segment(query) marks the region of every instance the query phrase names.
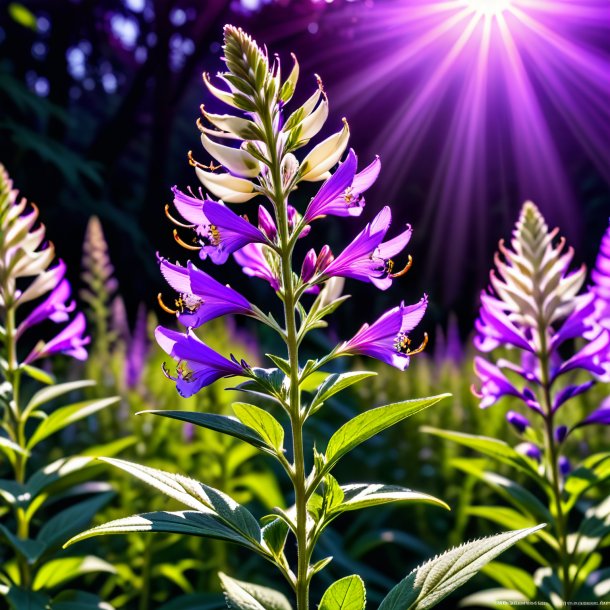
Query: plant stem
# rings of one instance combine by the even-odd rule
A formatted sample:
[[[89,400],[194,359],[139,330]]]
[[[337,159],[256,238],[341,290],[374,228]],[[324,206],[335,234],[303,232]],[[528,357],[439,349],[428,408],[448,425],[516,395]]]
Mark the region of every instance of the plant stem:
[[[267,113],[264,120],[267,139],[267,149],[270,155],[270,166],[273,183],[274,197],[274,205],[277,217],[281,265],[282,289],[285,323],[285,338],[290,366],[289,412],[293,447],[293,484],[295,496],[296,520],[297,565],[296,584],[297,610],[309,610],[309,563],[310,551],[308,547],[307,524],[307,507],[305,466],[303,440],[303,418],[301,413],[299,381],[299,345],[295,313],[297,302],[293,280],[292,259],[294,240],[290,240],[290,230],[288,220],[287,202],[282,183],[281,164],[277,151],[277,139],[273,131],[271,114]]]

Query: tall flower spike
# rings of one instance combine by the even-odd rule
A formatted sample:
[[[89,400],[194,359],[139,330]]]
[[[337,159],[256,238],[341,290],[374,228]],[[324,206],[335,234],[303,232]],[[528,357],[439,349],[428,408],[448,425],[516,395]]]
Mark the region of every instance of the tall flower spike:
[[[356,237],[322,272],[320,280],[338,276],[350,278],[372,283],[381,290],[385,290],[391,286],[393,278],[403,274],[410,266],[410,261],[405,269],[397,274],[393,273],[394,263],[393,258],[403,250],[409,242],[412,232],[410,226],[403,232],[396,237],[382,244],[391,222],[391,209],[386,206],[378,214]]]
[[[55,338],[48,341],[40,340],[24,361],[25,365],[53,354],[61,353],[83,360],[87,358],[85,347],[89,341],[85,334],[85,318],[80,312],[69,322],[69,317],[76,307],[71,297],[71,286],[65,277],[66,265],[60,260],[50,268],[55,255],[54,246],[45,240],[45,226],[38,223],[39,208],[28,204],[25,199],[18,200],[18,196],[4,168],[0,165],[0,316],[7,341],[15,342],[15,349],[11,351],[7,365],[13,371],[18,365],[18,341],[24,332],[48,320],[58,324],[70,322]],[[15,329],[6,328],[15,323],[19,307],[43,296],[47,297],[30,311]],[[22,280],[31,277],[29,284],[22,286]],[[20,286],[16,286],[19,278]]]
[[[591,291],[595,296],[596,318],[600,325],[609,330],[610,330],[610,225],[606,230],[601,241],[599,253],[596,260],[595,267],[591,272],[591,277],[593,284]]]

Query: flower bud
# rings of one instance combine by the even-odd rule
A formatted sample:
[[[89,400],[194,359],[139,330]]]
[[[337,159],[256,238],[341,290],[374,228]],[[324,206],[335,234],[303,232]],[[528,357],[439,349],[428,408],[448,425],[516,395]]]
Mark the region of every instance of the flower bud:
[[[320,251],[320,253],[318,256],[316,266],[316,272],[319,273],[323,272],[334,259],[334,257],[330,248],[328,245],[324,245]]]
[[[315,271],[316,265],[316,256],[315,251],[312,247],[308,252],[303,262],[301,273],[301,277],[304,282],[308,282],[313,276]]]
[[[506,418],[509,424],[510,424],[515,428],[517,432],[521,434],[530,426],[530,422],[526,417],[514,411],[510,411],[506,414]]]
[[[564,476],[566,476],[571,472],[572,468],[571,464],[568,458],[564,456],[560,456],[558,462],[560,473]]]
[[[555,439],[558,443],[562,443],[565,439],[567,435],[568,430],[567,426],[563,425],[556,427],[554,434],[555,438]]]
[[[267,209],[263,206],[259,206],[258,215],[258,219],[259,227],[265,234],[269,240],[273,241],[277,234],[276,226],[270,214]]]

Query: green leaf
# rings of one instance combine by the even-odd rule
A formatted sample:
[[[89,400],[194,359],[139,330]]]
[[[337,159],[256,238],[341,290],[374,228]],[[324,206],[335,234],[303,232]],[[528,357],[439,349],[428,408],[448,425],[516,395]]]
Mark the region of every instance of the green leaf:
[[[525,570],[516,566],[500,562],[494,561],[483,567],[482,572],[494,580],[503,587],[518,591],[527,599],[533,600],[536,596],[537,588],[532,576]]]
[[[63,480],[67,477],[77,475],[82,476],[86,476],[86,469],[101,465],[99,462],[95,463],[92,457],[80,456],[72,456],[74,457],[61,458],[37,471],[29,478],[26,484],[26,488],[31,500],[36,497],[39,493],[51,485]]]
[[[54,411],[44,420],[39,425],[27,443],[27,448],[30,449],[46,438],[63,429],[67,426],[109,406],[118,403],[120,399],[119,397],[112,397],[112,398],[88,400],[60,408]]]
[[[271,354],[265,354],[285,375],[290,376],[291,370],[289,361],[285,359],[275,355]]]
[[[8,6],[8,12],[13,21],[26,28],[36,31],[37,27],[37,20],[35,15],[21,3],[12,2]]]
[[[319,388],[311,403],[309,409],[312,414],[316,412],[322,406],[324,402],[337,393],[348,387],[361,381],[369,377],[378,375],[374,372],[359,371],[340,374],[332,374],[328,376]]]
[[[15,535],[7,528],[4,525],[0,524],[0,535],[4,536],[4,537],[12,548],[20,555],[26,558],[29,564],[34,564],[45,550],[45,546],[41,542],[34,540],[21,538]]]
[[[246,403],[238,402],[231,405],[239,420],[245,425],[253,429],[262,437],[265,442],[279,453],[283,452],[284,431],[280,423],[270,414],[266,411],[256,406]]]
[[[540,525],[535,527],[503,533],[478,540],[471,541],[452,549],[414,569],[410,574],[391,590],[379,606],[379,610],[422,610],[433,607],[448,595],[470,579],[487,564],[507,549],[523,538],[535,532],[545,525]]]
[[[247,509],[222,492],[185,476],[175,474],[117,459],[109,458],[102,458],[102,460],[127,472],[169,496],[191,508],[204,513],[212,512],[228,526],[244,537],[257,544],[261,542],[261,531],[257,521]]]
[[[585,516],[580,525],[577,534],[570,537],[569,541],[569,546],[574,546],[574,554],[588,554],[594,552],[600,545],[602,541],[610,532],[610,496],[603,500],[600,504],[591,506],[585,513]],[[570,539],[574,537],[574,543]]]
[[[174,419],[191,423],[195,425],[229,435],[244,441],[262,450],[268,451],[266,443],[255,430],[241,423],[237,418],[221,415],[208,413],[177,411],[150,410],[140,412],[137,414],[151,414]]]
[[[89,525],[94,516],[113,498],[114,492],[100,494],[74,505],[60,512],[45,522],[36,537],[37,541],[43,544],[46,549],[53,548],[60,546],[68,539],[84,528]]]
[[[65,548],[75,543],[95,536],[139,532],[155,532],[172,533],[197,536],[222,540],[242,545],[254,550],[258,551],[251,541],[229,527],[213,512],[179,511],[174,512],[162,511],[145,513],[111,521],[81,533],[69,540],[64,546]]]
[[[97,595],[88,592],[72,590],[74,591],[63,591],[52,601],[52,610],[114,610],[113,606],[101,600]]]
[[[598,453],[589,456],[568,475],[565,482],[564,489],[570,496],[564,508],[566,512],[570,511],[584,492],[610,478],[610,452]]]
[[[292,610],[291,604],[283,594],[273,589],[241,581],[231,578],[220,571],[219,576],[225,595],[227,605],[230,609],[237,610]]]
[[[24,417],[26,417],[33,411],[54,399],[76,390],[96,385],[96,382],[92,380],[83,380],[73,382],[65,383],[43,388],[35,393],[27,404],[24,410]]]
[[[4,452],[9,457],[14,454],[18,453],[22,455],[28,455],[29,452],[21,447],[16,443],[9,439],[3,436],[0,436],[0,451]]]
[[[366,603],[366,596],[364,583],[358,575],[352,575],[343,578],[333,583],[325,592],[319,606],[319,610],[363,610]]]
[[[25,364],[21,364],[20,367],[27,375],[36,380],[46,385],[53,385],[55,382],[55,378],[50,374],[43,370],[33,366]]]
[[[472,594],[461,600],[459,606],[463,607],[490,608],[498,610],[517,610],[524,605],[523,602],[531,601],[531,599],[516,591],[510,589],[500,588],[493,588]],[[540,607],[537,603],[536,608],[546,608],[542,604]],[[514,605],[504,602],[515,602]],[[501,600],[501,605],[497,602]],[[552,607],[546,606],[547,609]]]
[[[422,426],[421,431],[441,438],[459,443],[461,445],[516,468],[543,486],[547,485],[543,477],[540,476],[530,461],[505,442],[497,439],[481,436],[438,429],[427,426]]]
[[[111,574],[117,572],[113,565],[95,556],[88,555],[79,557],[65,557],[57,559],[53,559],[44,563],[37,572],[34,580],[33,587],[34,590],[49,589],[65,585],[68,582],[85,574],[92,573],[103,572]]]
[[[394,502],[415,502],[435,505],[450,510],[449,506],[441,500],[433,496],[423,493],[414,491],[400,486],[377,484],[351,484],[341,486],[343,493],[343,502],[330,510],[330,515],[374,506]]]
[[[451,394],[443,394],[437,396],[400,402],[372,409],[353,418],[336,431],[332,436],[327,446],[325,471],[329,471],[341,458],[361,443],[389,427],[427,408],[445,398]]]
[[[226,606],[221,595],[217,594],[202,593],[182,595],[175,597],[170,601],[155,609],[157,610],[223,610]]]
[[[274,556],[280,556],[284,549],[289,528],[285,521],[280,518],[275,518],[262,528],[262,538],[265,543]]]
[[[27,590],[11,585],[5,595],[11,609],[12,610],[48,610],[49,598],[44,594]]]

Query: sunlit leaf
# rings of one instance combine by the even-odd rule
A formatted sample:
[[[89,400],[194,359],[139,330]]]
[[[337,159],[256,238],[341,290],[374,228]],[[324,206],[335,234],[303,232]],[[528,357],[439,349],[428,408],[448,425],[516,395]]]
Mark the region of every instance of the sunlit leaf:
[[[311,413],[315,413],[320,408],[324,402],[337,393],[348,387],[370,377],[378,374],[374,372],[358,371],[339,374],[330,374],[319,387],[317,392],[313,399],[309,408]]]
[[[255,430],[263,439],[270,446],[280,453],[283,451],[284,431],[280,423],[268,412],[256,406],[246,403],[238,402],[231,405],[234,411],[240,421],[247,426]]]
[[[283,594],[273,589],[237,580],[232,578],[221,572],[219,575],[228,607],[234,610],[292,610],[291,604]]]
[[[356,575],[352,575],[343,578],[333,583],[325,592],[319,606],[319,610],[363,610],[366,603],[366,596],[364,583],[360,577]]]
[[[88,573],[104,572],[110,574],[116,572],[115,566],[95,556],[88,555],[79,557],[63,557],[45,562],[38,570],[35,577],[33,585],[34,590],[49,589],[65,585],[68,582]]]

